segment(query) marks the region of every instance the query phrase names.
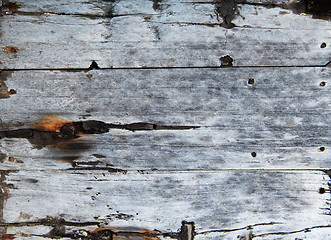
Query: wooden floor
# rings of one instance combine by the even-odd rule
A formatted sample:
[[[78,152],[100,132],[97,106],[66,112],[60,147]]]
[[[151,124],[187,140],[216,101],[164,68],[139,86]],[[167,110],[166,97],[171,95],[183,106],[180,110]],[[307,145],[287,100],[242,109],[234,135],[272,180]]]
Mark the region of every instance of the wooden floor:
[[[191,240],[242,239],[331,239],[331,129],[330,77],[331,15],[331,4],[326,1],[236,0],[192,1],[176,0],[46,0],[1,0],[0,33],[0,239],[88,239],[149,240],[168,239]]]

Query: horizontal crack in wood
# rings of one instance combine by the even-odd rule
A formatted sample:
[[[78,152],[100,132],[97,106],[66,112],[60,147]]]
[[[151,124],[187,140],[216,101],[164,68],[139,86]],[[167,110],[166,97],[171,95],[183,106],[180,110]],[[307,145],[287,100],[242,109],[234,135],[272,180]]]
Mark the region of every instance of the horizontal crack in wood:
[[[13,227],[32,226],[37,226],[41,225],[46,226],[54,226],[58,225],[65,226],[75,226],[79,227],[90,226],[96,226],[100,224],[99,222],[78,222],[68,221],[64,219],[60,218],[47,217],[36,221],[19,222],[3,223],[5,222],[0,223],[0,227]]]
[[[98,69],[93,69],[97,71],[108,70],[160,70],[187,69],[218,69],[222,70],[223,68],[220,66],[214,66],[206,65],[204,66],[175,66],[171,67],[167,66],[153,66],[131,67],[104,67],[106,68],[101,67]],[[325,64],[317,64],[295,65],[250,65],[232,66],[232,69],[253,68],[312,68],[331,67],[331,60]],[[7,68],[5,69],[0,69],[0,72],[9,72],[32,71],[53,71],[74,72],[87,72],[92,69],[86,68]]]
[[[65,121],[56,121],[43,122],[35,124],[35,128],[11,130],[5,131],[0,131],[0,139],[5,138],[25,138],[29,140],[31,144],[35,145],[38,150],[46,146],[52,146],[56,148],[67,148],[71,146],[64,146],[63,143],[68,143],[73,140],[77,139],[86,134],[102,134],[107,132],[111,129],[119,129],[133,131],[141,131],[164,130],[184,130],[200,128],[200,126],[192,126],[160,125],[150,123],[140,122],[128,124],[113,124],[95,120],[71,122]],[[89,146],[79,146],[84,149]]]
[[[320,226],[315,226],[306,228],[299,230],[284,232],[273,232],[261,234],[255,235],[253,235],[254,239],[256,237],[262,237],[274,235],[286,235],[298,233],[303,232],[309,232],[314,229],[323,228],[331,228],[331,225],[322,225]]]
[[[259,223],[251,225],[248,225],[244,227],[232,229],[220,229],[205,231],[201,232],[197,232],[196,235],[203,235],[213,233],[222,233],[238,231],[247,229],[248,230],[249,230],[257,226],[262,226],[271,225],[282,224],[282,222],[270,222],[268,223]]]

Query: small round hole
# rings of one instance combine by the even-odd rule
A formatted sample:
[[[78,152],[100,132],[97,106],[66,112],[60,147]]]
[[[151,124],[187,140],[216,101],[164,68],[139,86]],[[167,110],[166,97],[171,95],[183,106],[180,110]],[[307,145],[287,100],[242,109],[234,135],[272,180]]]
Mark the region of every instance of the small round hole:
[[[251,155],[252,157],[256,157],[257,155],[257,153],[256,152],[252,152]]]
[[[323,42],[320,47],[323,48],[324,48],[328,45],[324,42]]]
[[[326,82],[324,81],[323,80],[320,84],[320,86],[324,87],[325,85],[326,87]]]
[[[325,188],[320,188],[319,191],[320,194],[324,194],[326,192]]]
[[[325,147],[321,147],[318,149],[320,152],[324,152],[325,151]]]
[[[221,63],[221,67],[232,67],[233,65],[233,58],[228,55],[224,56],[220,58]]]
[[[10,93],[12,95],[17,93],[16,90],[12,89],[10,89],[9,91],[9,95]]]
[[[248,81],[248,84],[253,85],[255,82],[256,81],[252,78],[251,77]]]

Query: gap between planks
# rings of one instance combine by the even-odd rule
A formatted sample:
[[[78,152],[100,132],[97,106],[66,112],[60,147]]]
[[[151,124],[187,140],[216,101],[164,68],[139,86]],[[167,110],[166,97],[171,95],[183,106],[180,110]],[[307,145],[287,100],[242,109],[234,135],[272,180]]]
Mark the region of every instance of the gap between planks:
[[[329,61],[329,62],[323,65],[283,65],[285,66],[279,65],[265,65],[267,66],[259,65],[234,66],[229,67],[217,66],[183,66],[165,67],[160,66],[138,67],[115,67],[103,68],[101,67],[96,69],[84,68],[20,68],[16,68],[12,69],[10,68],[0,69],[0,73],[2,71],[62,71],[75,72],[95,70],[143,70],[148,69],[146,70],[161,69],[170,69],[168,70],[177,69],[217,69],[232,68],[236,69],[253,68],[316,68],[331,67],[331,61]]]

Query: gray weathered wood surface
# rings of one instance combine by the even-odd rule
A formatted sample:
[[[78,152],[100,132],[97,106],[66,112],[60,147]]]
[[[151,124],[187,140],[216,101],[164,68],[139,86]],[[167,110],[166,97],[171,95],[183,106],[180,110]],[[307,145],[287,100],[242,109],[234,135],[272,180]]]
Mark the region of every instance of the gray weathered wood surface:
[[[130,0],[108,1],[40,1],[3,1],[1,9],[0,94],[0,160],[1,164],[0,223],[0,239],[125,239],[146,240],[169,239],[330,239],[330,158],[330,59],[330,15],[323,16],[300,9],[300,1],[237,1],[237,11],[227,9],[234,1],[136,1]],[[233,67],[221,67],[220,57],[230,55],[234,60]],[[94,60],[101,69],[88,69]]]

